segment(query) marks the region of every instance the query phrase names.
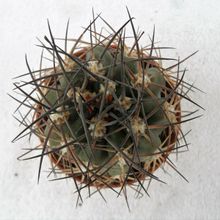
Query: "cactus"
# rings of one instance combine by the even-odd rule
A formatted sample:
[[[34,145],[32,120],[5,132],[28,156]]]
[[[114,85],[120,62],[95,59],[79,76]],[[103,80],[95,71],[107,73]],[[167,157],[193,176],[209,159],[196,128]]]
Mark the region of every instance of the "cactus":
[[[50,38],[44,37],[47,44],[41,43],[41,47],[52,55],[52,67],[31,71],[27,59],[26,61],[29,72],[18,77],[31,77],[31,80],[20,83],[15,83],[15,89],[27,96],[21,101],[16,99],[20,104],[18,110],[23,106],[29,109],[27,114],[20,114],[22,118],[18,119],[26,128],[15,137],[14,141],[28,134],[35,134],[40,140],[41,144],[22,155],[19,159],[28,159],[40,158],[38,177],[39,181],[44,156],[48,155],[52,163],[52,172],[57,173],[63,172],[66,176],[55,179],[73,178],[80,199],[82,200],[80,192],[83,188],[92,187],[101,194],[100,188],[109,188],[119,194],[123,191],[126,197],[126,186],[134,188],[140,195],[142,190],[148,192],[143,182],[153,179],[163,182],[154,174],[155,170],[166,163],[175,169],[172,162],[168,157],[171,152],[178,152],[179,148],[188,147],[185,136],[179,124],[194,119],[200,116],[192,116],[196,111],[184,113],[181,108],[181,100],[184,99],[201,108],[198,104],[191,100],[188,95],[189,91],[197,88],[184,81],[185,70],[180,71],[180,64],[192,55],[181,61],[174,59],[159,56],[158,51],[166,48],[155,46],[154,38],[155,30],[149,47],[141,47],[138,42],[143,34],[135,31],[133,20],[128,12],[129,18],[127,22],[116,31],[99,15],[94,19],[79,38],[75,40],[75,44],[68,54],[67,49],[67,43],[72,40],[65,37],[65,50],[56,45],[49,23]],[[95,24],[96,20],[101,18],[113,33],[105,35],[101,32],[97,32]],[[134,43],[129,47],[126,42],[125,29],[129,24],[132,28]],[[176,63],[165,68],[161,63],[170,60]],[[34,89],[29,93],[23,87],[32,85]],[[83,40],[85,33],[89,34],[89,42]],[[25,158],[23,156],[38,151],[36,155]],[[186,142],[182,145],[179,143],[181,139]],[[43,54],[41,58],[42,64]],[[31,121],[27,117],[31,117]]]

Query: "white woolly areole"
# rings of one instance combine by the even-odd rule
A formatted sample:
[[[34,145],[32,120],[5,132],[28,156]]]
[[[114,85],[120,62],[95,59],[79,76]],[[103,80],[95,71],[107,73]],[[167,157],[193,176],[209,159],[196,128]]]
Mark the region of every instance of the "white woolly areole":
[[[142,119],[139,117],[134,117],[131,121],[131,123],[132,129],[134,133],[140,135],[140,134],[145,135],[145,132],[146,126],[143,120],[144,119]]]
[[[69,89],[67,92],[67,97],[70,98],[74,98],[74,94],[73,89]],[[79,98],[79,88],[78,87],[74,88],[76,89],[75,93],[76,99],[77,102]]]
[[[144,86],[146,89],[151,82],[151,79],[150,78],[146,72],[144,72],[144,79],[143,77],[143,73],[138,73],[138,74],[133,84],[133,85],[138,87],[142,86],[143,80],[144,82]]]
[[[127,164],[124,159],[123,156],[119,155],[118,156],[118,163],[122,169],[124,169],[124,165],[128,165]]]
[[[175,106],[167,102],[165,102],[164,105],[164,110],[170,122],[173,123],[177,122],[176,117],[176,113],[175,115],[176,109],[175,111]]]
[[[92,60],[88,62],[88,69],[92,72],[97,74],[104,75],[105,73],[104,69],[103,71],[103,67],[102,63],[101,63],[96,60]]]
[[[125,176],[125,171],[126,173],[125,167],[127,164],[123,156],[119,153],[115,156],[115,158],[118,162],[116,163],[119,165],[121,172],[120,172],[121,174],[119,175],[117,175],[111,176],[115,179],[122,179],[120,178]],[[123,152],[127,155],[128,155],[126,151]]]
[[[62,107],[58,107],[57,110],[57,111],[61,111],[63,112],[54,113],[50,115],[50,119],[56,124],[58,125],[62,124],[69,118],[70,112],[68,111],[63,111],[63,108]]]
[[[89,127],[88,129],[91,131],[91,135],[95,137],[95,138],[99,138],[103,137],[106,132],[106,128],[105,124],[107,123],[104,119],[97,121],[97,119],[96,118],[92,118],[91,122],[92,120],[92,122]]]
[[[96,94],[94,91],[93,93],[87,90],[84,90],[84,92],[80,92],[80,88],[78,87],[76,87],[76,91],[75,94],[76,98],[76,102],[80,101],[79,100],[80,94],[85,100],[89,100],[95,97],[96,95]],[[72,89],[69,89],[67,93],[67,96],[70,98],[74,98],[74,94]]]
[[[67,71],[69,71],[73,70],[76,65],[75,61],[68,57],[66,57],[64,62],[65,64],[66,69],[65,67],[66,72]]]
[[[66,143],[64,140],[60,142],[60,146],[62,146],[68,143],[69,142],[73,141],[73,139],[71,138],[66,138]],[[61,154],[62,155],[66,154],[68,150],[68,147],[65,147],[59,150],[59,151]],[[68,146],[70,146],[69,144]]]
[[[131,98],[129,97],[124,97],[123,99],[119,99],[119,103],[123,109],[128,110],[131,106],[132,105]]]
[[[59,151],[61,154],[62,155],[66,154],[68,150],[66,146],[65,148],[60,149]],[[60,144],[62,146],[66,144],[63,140]]]
[[[112,92],[116,90],[116,83],[110,81],[108,84],[108,89],[107,87],[106,95],[112,94]],[[104,93],[105,92],[105,88],[103,84],[101,84],[100,87],[99,91],[100,93]]]

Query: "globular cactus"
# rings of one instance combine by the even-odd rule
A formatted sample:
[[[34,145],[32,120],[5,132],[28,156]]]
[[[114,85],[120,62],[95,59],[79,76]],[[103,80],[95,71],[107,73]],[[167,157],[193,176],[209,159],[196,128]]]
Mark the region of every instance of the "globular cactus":
[[[49,25],[50,39],[46,38],[47,46],[43,42],[41,46],[52,55],[52,67],[32,72],[28,63],[29,75],[33,79],[19,84],[15,83],[16,88],[26,96],[19,107],[24,106],[29,108],[28,114],[22,116],[21,123],[27,127],[13,140],[19,139],[28,129],[40,138],[41,144],[37,147],[28,151],[25,155],[41,148],[41,153],[24,159],[40,158],[39,179],[43,157],[47,154],[52,162],[52,172],[57,173],[61,171],[67,176],[59,178],[73,178],[80,197],[80,191],[84,188],[93,186],[99,193],[101,188],[110,188],[115,191],[119,187],[118,195],[122,192],[126,193],[125,186],[137,187],[136,192],[147,191],[143,181],[153,179],[161,181],[158,177],[153,174],[156,169],[166,163],[175,168],[168,157],[170,153],[176,151],[183,146],[188,147],[184,135],[179,124],[197,117],[184,118],[196,112],[188,113],[184,115],[180,103],[183,98],[200,107],[188,97],[188,92],[196,87],[187,83],[183,79],[185,72],[180,70],[180,60],[173,65],[165,68],[162,64],[162,60],[175,60],[159,56],[157,51],[164,48],[156,48],[153,35],[150,46],[141,48],[138,42],[143,33],[136,33],[132,19],[129,13],[129,19],[117,32],[102,18],[112,32],[105,35],[96,31],[95,23],[100,15],[95,18],[79,38],[75,40],[75,44],[69,53],[57,46]],[[129,47],[126,43],[125,28],[129,23],[132,27],[134,43]],[[29,93],[23,88],[27,85],[31,85],[35,88]],[[83,36],[89,32],[89,41],[84,41]],[[179,139],[183,139],[185,143],[180,145]],[[33,118],[31,122],[27,119],[29,115]],[[68,40],[66,36],[65,41],[66,46]]]

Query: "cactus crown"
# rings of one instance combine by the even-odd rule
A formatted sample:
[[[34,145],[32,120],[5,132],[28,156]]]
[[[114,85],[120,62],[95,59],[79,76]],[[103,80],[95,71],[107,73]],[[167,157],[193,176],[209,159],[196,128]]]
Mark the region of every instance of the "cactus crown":
[[[180,78],[180,61],[167,68],[162,67],[162,60],[176,60],[158,56],[154,41],[154,32],[150,46],[141,48],[138,42],[142,34],[135,31],[132,18],[129,13],[129,20],[116,32],[99,14],[76,41],[70,53],[57,46],[49,26],[51,40],[45,37],[48,46],[42,43],[42,47],[52,54],[53,67],[32,72],[27,61],[27,65],[32,80],[26,82],[21,85],[15,84],[16,88],[26,96],[25,101],[20,101],[21,105],[30,108],[29,113],[33,111],[32,122],[28,122],[26,114],[20,122],[27,127],[13,140],[19,139],[28,129],[40,138],[42,153],[26,159],[40,157],[39,176],[44,155],[48,155],[53,163],[53,172],[58,172],[57,169],[61,169],[68,176],[64,178],[74,178],[79,197],[81,189],[86,187],[95,186],[98,192],[101,187],[108,187],[115,191],[114,187],[120,187],[119,195],[127,185],[138,184],[137,193],[142,188],[146,193],[146,190],[141,182],[146,179],[155,179],[161,181],[153,173],[158,167],[166,161],[169,153],[180,148],[178,136],[185,141],[184,135],[180,128],[181,116],[180,100],[185,99],[192,102],[187,93],[195,87],[184,82],[185,70]],[[106,37],[96,31],[95,22],[100,17],[113,32]],[[126,44],[125,28],[129,23],[132,27],[134,43],[130,48]],[[32,93],[27,93],[22,87],[30,84],[34,86]],[[91,39],[86,43],[82,38],[87,31]],[[77,181],[85,184],[79,187]],[[66,35],[65,40],[65,46],[68,40]],[[196,118],[191,116],[187,121]],[[32,148],[28,153],[33,152]],[[194,102],[195,106],[200,106]]]

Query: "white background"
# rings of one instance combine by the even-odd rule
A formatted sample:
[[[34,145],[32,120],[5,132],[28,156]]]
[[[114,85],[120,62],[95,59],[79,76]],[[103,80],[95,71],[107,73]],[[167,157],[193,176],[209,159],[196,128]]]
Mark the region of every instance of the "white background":
[[[84,1],[68,0],[19,0],[0,0],[0,107],[1,113],[0,118],[0,138],[1,142],[0,151],[0,219],[27,219],[56,220],[63,219],[67,220],[72,219],[80,220],[85,219],[97,220],[102,219],[133,219],[137,220],[148,219],[220,219],[220,116],[219,112],[220,106],[220,77],[219,73],[220,61],[220,2],[216,0],[141,0],[137,1],[113,0],[88,0]],[[104,192],[108,204],[105,204],[99,195],[86,200],[82,206],[75,209],[76,196],[73,196],[74,186],[72,181],[49,182],[44,172],[39,185],[37,179],[38,160],[20,162],[15,159],[23,152],[20,148],[34,146],[35,138],[30,144],[25,140],[12,144],[11,141],[21,129],[11,115],[18,104],[7,96],[7,92],[12,93],[12,77],[27,72],[23,55],[28,54],[31,68],[38,68],[41,50],[33,45],[38,43],[36,36],[42,39],[44,35],[48,33],[46,19],[49,19],[55,35],[63,38],[67,20],[70,18],[70,37],[77,37],[82,31],[82,26],[87,26],[92,17],[92,5],[97,13],[102,12],[102,16],[117,28],[127,20],[126,4],[136,19],[135,24],[145,31],[146,44],[150,43],[147,35],[152,33],[153,25],[156,24],[156,40],[160,41],[161,46],[172,46],[177,49],[168,53],[175,57],[179,56],[184,57],[197,50],[200,52],[181,66],[189,68],[186,79],[200,87],[206,94],[196,93],[191,96],[206,109],[203,117],[193,122],[184,125],[184,130],[193,129],[187,140],[191,143],[189,152],[179,155],[178,161],[174,160],[178,168],[188,179],[190,183],[187,183],[171,169],[167,168],[169,174],[164,174],[161,170],[156,173],[162,180],[167,181],[166,185],[154,181],[149,190],[151,198],[145,196],[140,199],[135,199],[132,192],[128,193],[132,212],[129,213],[123,198],[116,198],[115,194],[110,191]],[[48,170],[49,162],[45,160],[43,171]],[[191,105],[186,103],[185,106],[190,108]]]

